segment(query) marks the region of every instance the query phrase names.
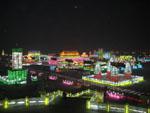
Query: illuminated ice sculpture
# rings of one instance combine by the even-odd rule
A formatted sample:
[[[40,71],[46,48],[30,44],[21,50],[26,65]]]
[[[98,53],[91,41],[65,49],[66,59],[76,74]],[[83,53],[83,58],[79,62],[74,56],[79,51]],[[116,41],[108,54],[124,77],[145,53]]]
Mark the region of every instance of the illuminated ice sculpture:
[[[94,73],[96,74],[100,74],[101,72],[101,66],[100,62],[97,62],[94,69]]]
[[[132,71],[131,66],[129,62],[126,62],[125,64],[125,68],[124,73],[132,73]]]
[[[114,76],[117,76],[119,73],[119,69],[117,67],[113,66],[111,73],[113,73],[110,75]]]
[[[107,72],[111,72],[112,68],[112,66],[110,62],[110,60],[107,64]]]
[[[20,48],[16,49],[12,49],[12,69],[22,69],[22,49]]]
[[[12,69],[10,70],[8,70],[8,79],[7,80],[8,84],[15,84],[26,83],[27,75],[27,70],[23,69],[22,68],[22,49],[20,48],[15,48],[17,49],[12,49]]]

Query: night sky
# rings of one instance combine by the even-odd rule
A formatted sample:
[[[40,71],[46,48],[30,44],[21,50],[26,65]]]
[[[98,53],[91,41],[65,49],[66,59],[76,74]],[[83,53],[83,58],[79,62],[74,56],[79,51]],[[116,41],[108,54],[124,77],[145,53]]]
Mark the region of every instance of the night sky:
[[[34,50],[34,49],[49,52],[53,51],[68,50],[88,50],[100,48],[108,49],[129,50],[140,50],[138,49],[146,50],[150,49],[150,11],[149,3],[144,0],[81,0],[4,0],[0,2],[0,50],[4,49],[8,50],[17,45],[25,49]]]

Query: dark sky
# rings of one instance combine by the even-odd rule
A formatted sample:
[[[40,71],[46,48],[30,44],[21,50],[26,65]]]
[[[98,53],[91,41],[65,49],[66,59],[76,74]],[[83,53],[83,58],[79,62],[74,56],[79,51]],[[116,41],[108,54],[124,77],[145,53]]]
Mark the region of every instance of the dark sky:
[[[137,50],[141,49],[146,50],[150,49],[150,20],[149,3],[144,0],[82,0],[4,0],[0,2],[0,49],[10,49],[16,45],[16,42],[19,47],[23,47],[25,49],[38,49],[43,51],[47,51],[64,50],[62,49],[71,50],[77,50],[75,49],[84,50],[89,50],[98,48],[131,50]]]

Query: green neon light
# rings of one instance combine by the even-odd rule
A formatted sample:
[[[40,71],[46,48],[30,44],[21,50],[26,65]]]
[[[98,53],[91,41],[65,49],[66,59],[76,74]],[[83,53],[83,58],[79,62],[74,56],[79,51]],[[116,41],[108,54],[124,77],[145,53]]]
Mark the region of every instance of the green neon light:
[[[9,85],[14,84],[26,84],[27,76],[28,73],[27,70],[21,69],[17,69],[19,70],[8,70],[8,76],[5,78],[4,79],[1,75],[0,78],[0,84],[5,84]],[[34,79],[36,78],[32,78]],[[33,80],[35,81],[37,80]]]
[[[12,52],[23,52],[23,49],[21,48],[14,48],[13,47]]]
[[[22,81],[26,81],[27,77],[27,70],[26,70],[20,69],[22,70],[8,70],[8,79],[7,80],[8,84],[17,84],[17,83]]]
[[[8,70],[8,80],[12,80],[21,81],[26,79],[27,75],[27,70]]]
[[[127,86],[131,85],[135,83],[143,82],[144,80],[144,78],[142,77],[133,78],[132,80],[127,80],[119,82],[113,82],[105,80],[100,80],[92,78],[84,77],[82,77],[83,80],[96,83],[110,86]]]
[[[110,104],[108,102],[106,106],[106,111],[109,112],[110,112]]]
[[[68,92],[66,96],[69,97],[73,97],[71,98],[78,97],[79,97],[86,94],[91,94],[95,92],[93,91],[88,89],[88,90],[83,91],[75,93],[76,94],[69,93]]]

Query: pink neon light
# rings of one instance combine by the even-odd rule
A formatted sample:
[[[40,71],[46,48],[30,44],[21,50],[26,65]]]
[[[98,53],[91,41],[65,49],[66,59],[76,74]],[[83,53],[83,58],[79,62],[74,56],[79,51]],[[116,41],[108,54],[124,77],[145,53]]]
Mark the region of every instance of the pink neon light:
[[[125,99],[126,98],[128,100],[140,103],[146,103],[146,101],[132,97],[128,96],[125,96],[121,94],[113,92],[107,91],[106,93],[108,98],[113,99],[120,100],[121,99]]]
[[[127,96],[126,98],[129,100],[141,103],[147,103],[143,100],[139,99],[133,97]]]
[[[63,84],[71,86],[72,84],[73,86],[73,81],[65,80],[63,80]]]
[[[55,76],[49,76],[49,79],[52,80],[57,80],[57,77]]]
[[[89,58],[84,58],[80,57],[78,58],[72,58],[72,60],[78,62],[82,62],[86,60],[89,60]]]
[[[49,65],[57,65],[58,63],[58,61],[56,60],[49,60]]]
[[[117,99],[117,100],[125,98],[124,97],[124,95],[118,93],[112,92],[108,92],[107,90],[106,94],[107,92],[108,98]]]

